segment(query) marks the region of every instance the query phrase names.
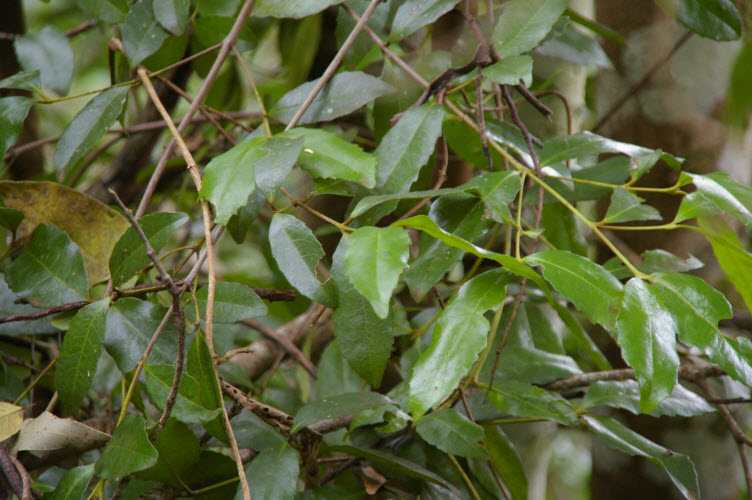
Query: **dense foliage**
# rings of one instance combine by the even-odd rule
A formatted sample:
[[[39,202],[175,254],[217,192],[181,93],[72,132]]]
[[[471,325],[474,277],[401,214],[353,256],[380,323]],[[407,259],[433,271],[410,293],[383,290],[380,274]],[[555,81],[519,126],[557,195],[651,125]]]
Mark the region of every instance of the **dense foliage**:
[[[688,228],[703,234],[747,307],[752,307],[752,257],[733,229],[752,228],[752,190],[724,173],[697,174],[682,170],[682,159],[666,152],[615,141],[588,131],[551,134],[549,103],[567,98],[535,72],[541,56],[588,67],[610,64],[596,38],[619,35],[567,8],[568,0],[512,0],[504,3],[451,0],[223,0],[75,0],[56,21],[17,37],[13,45],[22,70],[0,82],[0,151],[9,172],[23,152],[55,141],[49,169],[30,180],[0,180],[0,224],[7,234],[0,286],[0,476],[0,486],[20,497],[35,491],[49,498],[153,497],[240,498],[362,498],[366,493],[407,498],[527,498],[528,482],[511,434],[516,423],[548,421],[597,438],[619,451],[643,457],[661,467],[685,498],[699,498],[699,477],[690,458],[648,440],[615,418],[619,410],[648,415],[693,417],[719,410],[742,447],[750,442],[706,380],[725,376],[752,388],[752,341],[723,335],[718,322],[733,316],[725,295],[692,273],[704,263],[657,250],[631,256],[610,236],[624,230]],[[722,41],[741,37],[743,20],[731,0],[678,0],[668,12],[697,35]],[[682,198],[676,217],[667,221],[640,196],[654,191]],[[16,145],[28,114],[46,116],[40,128],[59,137]],[[466,26],[450,52],[430,49],[449,21]],[[663,188],[641,182],[657,165],[677,171],[675,184]],[[74,67],[73,43],[85,38],[90,68]],[[602,351],[615,342],[623,359],[609,361]]]

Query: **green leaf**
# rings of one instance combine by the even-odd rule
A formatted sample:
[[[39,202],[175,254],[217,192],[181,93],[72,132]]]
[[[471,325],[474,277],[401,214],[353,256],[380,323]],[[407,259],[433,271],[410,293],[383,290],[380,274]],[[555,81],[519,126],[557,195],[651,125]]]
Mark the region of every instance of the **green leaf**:
[[[455,494],[458,494],[456,487],[444,479],[433,472],[413,462],[397,456],[393,454],[368,448],[364,448],[352,446],[332,446],[331,450],[361,457],[376,465],[390,469],[405,475],[442,486]]]
[[[522,418],[531,418],[547,420],[551,420],[567,426],[574,427],[578,425],[578,418],[569,402],[557,394],[549,392],[541,388],[527,383],[510,380],[500,380],[496,379],[490,394],[491,402],[503,413],[512,416]]]
[[[252,288],[239,283],[216,282],[214,309],[214,323],[234,323],[241,320],[263,316],[267,314],[269,310]],[[208,293],[208,287],[202,287],[195,293],[200,311],[205,311]]]
[[[494,29],[492,39],[498,54],[501,59],[521,54],[534,48],[544,39],[568,4],[568,0],[514,0],[507,4]]]
[[[186,373],[192,376],[198,383],[200,389],[199,402],[202,407],[211,410],[222,407],[222,395],[217,382],[213,359],[206,344],[203,333],[199,330],[195,334],[188,353],[186,365]],[[213,420],[203,424],[211,435],[225,443],[229,442],[221,415]]]
[[[719,41],[737,40],[741,36],[742,28],[742,19],[732,0],[671,0],[667,2],[665,0],[656,2],[666,9],[671,15],[675,15],[679,22],[692,31],[706,38],[710,38]]]
[[[123,23],[122,35],[123,49],[130,63],[134,67],[149,56],[156,52],[162,44],[170,35],[160,24],[154,14],[153,0],[138,0],[131,8]]]
[[[444,14],[455,7],[459,0],[406,0],[399,8],[396,12],[388,41],[393,42],[401,40],[419,29],[432,23]]]
[[[639,388],[637,382],[633,380],[623,381],[599,381],[589,387],[581,407],[586,410],[600,406],[609,406],[627,410],[636,415],[641,413],[639,405]],[[649,415],[656,417],[671,416],[693,417],[716,411],[714,407],[709,404],[705,399],[677,384],[670,396],[663,400]]]
[[[119,481],[128,474],[151,467],[157,462],[158,452],[149,441],[145,428],[145,422],[141,417],[134,415],[126,415],[122,422],[118,425],[111,439],[105,448],[95,465],[95,470],[102,478],[114,481]]]
[[[246,204],[239,209],[237,213],[232,216],[229,220],[226,227],[235,242],[239,244],[244,242],[248,233],[257,217],[265,201],[265,197],[260,190],[255,190],[249,197]]]
[[[745,224],[748,228],[752,228],[752,188],[736,182],[728,174],[719,172],[706,175],[686,173],[682,172],[682,177],[692,182],[697,187],[696,191],[684,197],[675,218],[675,223],[700,216],[720,214],[728,214],[735,217]]]
[[[321,129],[301,128],[296,128],[279,135],[282,137],[304,137],[304,148],[298,159],[298,165],[316,178],[324,178],[341,179],[356,182],[368,188],[373,188],[375,184],[376,159],[371,155],[362,151],[358,146],[350,143],[332,133]]]
[[[153,443],[158,452],[158,459],[155,465],[136,474],[137,479],[157,481],[180,489],[184,484],[184,479],[190,478],[193,467],[199,462],[200,452],[200,445],[199,440],[193,433],[189,427],[176,419],[170,418],[167,422],[162,431]]]
[[[378,316],[366,298],[358,292],[347,277],[345,269],[345,259],[348,249],[348,238],[342,238],[334,254],[331,272],[338,291],[338,306],[333,313],[334,325],[334,333],[341,348],[341,353],[355,372],[374,388],[379,387],[391,352],[394,322],[391,315],[384,319]]]
[[[340,72],[333,77],[319,93],[299,120],[298,125],[329,121],[349,114],[377,98],[390,93],[394,91],[393,87],[379,79],[361,72]],[[285,123],[289,123],[317,83],[317,79],[303,84],[284,95],[269,112],[271,116]]]
[[[56,487],[54,491],[43,497],[47,500],[80,500],[87,488],[95,472],[93,464],[75,467],[65,472]]]
[[[222,42],[227,34],[231,31],[236,19],[227,15],[203,15],[191,21],[194,29],[194,34],[197,40],[203,48],[208,48]],[[257,25],[251,21],[247,23],[241,28],[235,45],[239,52],[244,52],[256,48],[258,41],[258,36],[254,33],[254,29]],[[197,70],[203,77],[209,70],[208,65],[203,74]]]
[[[467,191],[461,188],[447,188],[432,190],[416,191],[393,194],[367,196],[359,200],[349,217],[353,219],[365,213],[374,207],[386,202],[395,201],[438,197],[450,194],[460,194]]]
[[[673,318],[661,303],[653,286],[638,278],[631,278],[624,288],[624,295],[621,308],[616,321],[617,342],[621,348],[624,360],[634,369],[640,388],[640,407],[643,412],[649,413],[662,401],[671,394],[677,380],[679,358],[676,349],[676,324]]]
[[[260,147],[266,142],[266,138],[259,137],[245,141],[235,146],[226,152],[213,158],[205,168],[202,187],[199,194],[204,197],[216,207],[216,221],[220,224],[226,225],[230,218],[245,204],[256,188],[254,165],[268,155],[269,151]]]
[[[105,337],[106,313],[110,303],[110,299],[104,299],[97,302],[90,304],[79,310],[71,321],[70,326],[65,336],[55,371],[55,389],[58,393],[61,401],[67,410],[77,413],[83,399],[91,386],[97,367]]]
[[[318,366],[316,382],[316,392],[319,397],[328,397],[350,392],[358,392],[366,383],[350,366],[344,357],[340,348],[339,342],[335,339],[326,348],[322,354]],[[391,348],[391,343],[386,345]],[[358,331],[359,337],[362,333]]]
[[[539,349],[524,347],[517,347],[509,345],[504,347],[499,360],[500,374],[504,377],[537,384],[544,384],[573,375],[583,373],[574,359],[569,356],[549,352]]]
[[[55,226],[39,225],[35,230],[20,256],[10,263],[5,270],[7,281],[12,290],[20,297],[27,300],[33,305],[39,307],[55,307],[66,303],[86,300],[88,293],[88,279],[83,259],[77,245],[62,231]]]
[[[333,308],[337,301],[334,296],[334,285],[328,281],[322,285],[317,278],[316,267],[325,254],[321,245],[304,223],[292,215],[277,213],[273,216],[269,231],[269,238],[272,254],[280,269],[290,283],[306,297]]]
[[[18,96],[0,97],[0,158],[3,158],[8,149],[15,144],[23,128],[24,121],[35,100],[28,97]]]
[[[752,93],[748,93],[748,89],[752,87],[752,39],[743,45],[738,53],[732,67],[730,76],[728,80],[728,87],[724,104],[724,112],[723,114],[725,122],[738,129],[743,130],[747,130],[749,120],[752,115]]]
[[[122,111],[125,103],[129,86],[111,88],[102,92],[90,101],[86,105],[74,118],[66,128],[57,144],[54,160],[56,171],[67,178],[74,173],[77,166],[86,154],[104,135],[109,128],[116,122]]]
[[[508,223],[511,218],[511,214],[509,210],[508,205],[514,200],[522,186],[522,181],[518,172],[514,171],[501,171],[497,172],[491,172],[475,177],[461,186],[477,192],[485,207],[485,216],[499,223]]]
[[[651,206],[642,204],[644,200],[621,187],[619,187],[614,190],[608,210],[602,222],[605,224],[609,224],[632,221],[655,220],[661,220],[662,218],[658,210]]]
[[[110,273],[113,281],[113,285],[118,286],[127,281],[134,275],[153,262],[146,254],[146,250],[134,227],[129,227],[114,246],[109,262]],[[186,214],[180,213],[154,212],[144,216],[138,221],[151,246],[157,254],[161,251],[178,228],[184,224],[188,218]]]
[[[542,266],[545,279],[560,293],[568,299],[594,323],[599,323],[611,331],[615,324],[622,296],[622,284],[602,267],[586,258],[569,252],[555,250],[551,251],[538,252],[523,259],[523,263],[533,266]]]
[[[207,422],[213,420],[220,412],[220,408],[206,408],[202,405],[201,396],[201,388],[195,378],[185,372],[181,377],[177,399],[171,415],[178,420],[188,424]],[[175,366],[149,364],[144,367],[146,378],[146,391],[151,401],[160,411],[164,411],[166,401],[169,395],[175,374]]]
[[[444,111],[442,107],[432,104],[425,104],[405,113],[383,138],[374,152],[377,161],[376,184],[382,192],[388,194],[406,192],[418,176],[421,167],[425,165],[433,151],[436,141],[441,134]],[[400,9],[405,7],[409,4],[403,4]]]
[[[14,45],[17,56],[23,70],[29,72],[39,70],[43,86],[62,94],[67,93],[72,79],[74,67],[74,55],[68,38],[54,27],[48,25],[40,30],[21,36],[15,40]]]
[[[392,294],[397,285],[402,271],[407,264],[409,256],[410,238],[406,231],[396,227],[379,228],[373,227],[363,227],[346,236],[348,243],[345,259],[346,263],[345,270],[348,278],[357,290],[368,299],[374,310],[380,318],[386,318],[389,312],[389,305]]]
[[[483,69],[483,76],[491,81],[500,84],[513,85],[522,84],[528,88],[532,83],[532,76],[533,62],[531,57],[527,55],[519,55],[505,58]]]
[[[8,286],[4,277],[0,277],[0,316],[8,316],[18,314],[23,314],[38,313],[44,311],[44,309],[35,308],[16,296]],[[51,325],[49,316],[35,320],[19,322],[9,322],[4,324],[0,324],[0,335],[4,335],[9,336],[56,332],[56,328]],[[0,375],[2,375],[3,368],[0,363]]]
[[[495,309],[502,303],[506,296],[505,286],[509,279],[509,274],[497,268],[479,275],[464,284],[437,319],[430,346],[423,352],[415,366],[410,383],[410,405],[414,419],[417,420],[436,404],[453,391],[475,363],[479,354],[486,345],[490,325],[484,314],[490,309]]]
[[[280,187],[286,179],[296,162],[302,149],[304,141],[300,138],[290,138],[277,136],[270,139],[259,148],[268,153],[254,164],[255,181],[257,186],[270,202],[273,202]]]
[[[122,373],[127,373],[135,367],[149,343],[154,333],[167,312],[167,308],[153,303],[127,297],[115,301],[107,312],[106,325],[105,348],[115,361]],[[150,354],[149,361],[153,363],[174,365],[177,353],[176,336],[174,326],[171,321],[159,337]]]
[[[652,442],[629,429],[614,419],[603,416],[599,417],[584,415],[584,427],[612,448],[632,456],[642,456],[664,469],[675,485],[687,499],[696,499],[700,498],[697,474],[694,465],[689,457],[668,450]]]
[[[470,458],[488,458],[487,451],[478,443],[484,439],[484,429],[450,407],[427,415],[416,424],[416,432],[427,442],[447,453]]]
[[[339,3],[338,0],[287,0],[281,3],[276,0],[258,0],[253,9],[252,15],[258,17],[295,18],[297,19],[306,17],[321,11],[332,5]]]
[[[111,23],[122,23],[124,20],[129,8],[127,0],[76,0],[76,4],[84,11],[99,20]]]
[[[307,404],[300,409],[297,414],[291,432],[295,433],[308,426],[324,420],[343,417],[355,414],[365,410],[389,404],[392,402],[388,398],[375,392],[353,392],[320,399]]]
[[[578,64],[588,66],[595,66],[606,69],[612,69],[612,63],[603,49],[596,40],[574,28],[571,24],[568,24],[559,35],[548,38],[537,48],[536,52],[549,57],[554,57],[574,64]]]
[[[26,72],[22,71],[7,77],[0,81],[0,88],[5,89],[12,89],[27,90],[33,92],[42,93],[41,75],[39,70],[35,70]]]
[[[297,451],[285,442],[276,447],[264,449],[259,454],[250,464],[246,466],[245,471],[251,493],[251,497],[255,500],[292,500],[297,490],[297,481],[299,473],[299,464],[300,458]],[[243,496],[236,496],[237,499]]]
[[[500,477],[509,490],[511,495],[511,500],[526,500],[528,497],[528,482],[519,456],[512,443],[497,425],[484,425],[485,437],[485,444],[492,464]]]
[[[153,9],[155,17],[163,27],[174,35],[181,35],[185,29],[189,14],[189,10],[190,4],[189,0],[153,0]]]
[[[24,216],[22,212],[11,208],[4,207],[0,207],[0,226],[5,228],[9,230],[10,232],[15,233]]]

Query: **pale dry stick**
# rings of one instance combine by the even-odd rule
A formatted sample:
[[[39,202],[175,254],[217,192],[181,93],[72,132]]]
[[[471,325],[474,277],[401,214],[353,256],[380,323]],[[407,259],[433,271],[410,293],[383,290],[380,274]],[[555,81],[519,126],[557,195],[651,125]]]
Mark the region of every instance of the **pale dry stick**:
[[[371,0],[363,15],[357,23],[344,43],[316,84],[285,129],[285,131],[294,128],[316,97],[336,71],[344,57],[346,53],[354,42],[359,33],[363,30],[369,18],[381,0]]]
[[[207,346],[212,357],[216,376],[218,378],[217,356],[213,344],[213,309],[216,290],[216,274],[214,262],[213,239],[211,228],[211,214],[208,202],[203,196],[200,200],[205,234],[206,253],[208,261],[209,275],[205,321],[205,335]],[[174,140],[186,162],[190,174],[198,191],[201,190],[202,181],[200,172],[178,129],[174,125],[169,114],[161,102],[149,78],[146,69],[139,66],[137,73],[155,106],[159,111],[169,128]],[[221,404],[223,418],[238,472],[244,499],[250,500],[250,491],[238,447],[225,406]],[[199,95],[195,97],[191,107],[200,102]],[[190,110],[183,123],[187,124],[191,115]],[[255,0],[250,0],[251,7]]]
[[[250,14],[256,0],[246,0],[232,28],[223,41],[216,59],[184,118],[181,122],[177,130],[179,137],[188,128],[194,115],[206,96],[222,65]],[[173,153],[176,145],[176,140],[170,140],[152,175],[136,212],[136,217],[139,218],[144,215],[146,209],[166,166],[167,162]],[[165,117],[165,121],[172,123],[170,119]],[[241,483],[245,484],[244,475]]]
[[[284,336],[280,335],[273,329],[263,324],[256,320],[250,319],[240,321],[244,324],[256,330],[265,337],[270,339],[277,343],[297,362],[313,377],[316,378],[317,374],[316,366],[309,360],[305,356],[295,344],[291,340]]]

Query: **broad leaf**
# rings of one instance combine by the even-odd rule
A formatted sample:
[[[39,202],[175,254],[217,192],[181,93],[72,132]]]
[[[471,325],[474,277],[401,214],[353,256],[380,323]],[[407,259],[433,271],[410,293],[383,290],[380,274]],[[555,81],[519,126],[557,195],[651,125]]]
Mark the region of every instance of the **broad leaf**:
[[[728,214],[735,217],[745,224],[748,228],[752,227],[752,189],[735,181],[726,173],[717,172],[706,175],[682,173],[682,178],[693,183],[697,187],[696,191],[684,197],[675,218],[675,223],[700,216],[720,214]]]
[[[575,64],[590,66],[596,66],[600,68],[609,69],[613,67],[611,62],[604,50],[595,39],[581,32],[569,23],[558,36],[554,36],[547,39],[537,48],[536,52],[549,57],[554,57]]]
[[[65,336],[55,371],[55,389],[58,393],[61,401],[68,410],[77,413],[83,399],[90,388],[95,374],[105,338],[106,312],[110,302],[108,298],[88,305],[78,311],[73,319]]]
[[[40,30],[19,37],[14,41],[15,50],[23,70],[29,72],[39,70],[41,75],[41,81],[44,87],[51,89],[61,94],[67,93],[72,79],[74,67],[74,54],[68,38],[54,27],[48,25]]]
[[[734,3],[730,0],[672,0],[668,2],[658,2],[659,6],[665,4],[671,14],[676,16],[677,20],[687,28],[701,36],[719,41],[739,40],[742,30],[742,19]]]
[[[10,89],[27,90],[33,92],[42,93],[42,88],[40,73],[41,72],[38,70],[28,72],[22,71],[7,77],[0,81],[0,88],[5,89]]]
[[[163,27],[174,35],[181,35],[185,29],[188,18],[190,4],[189,0],[153,0],[153,6],[154,16]]]
[[[506,296],[505,286],[510,276],[502,270],[497,269],[478,275],[463,285],[437,320],[430,346],[423,352],[415,366],[410,383],[410,405],[414,419],[417,420],[442,399],[452,393],[462,379],[471,369],[481,351],[486,346],[490,325],[484,314],[490,309],[494,309],[500,305]]]
[[[111,277],[113,281],[113,285],[117,286],[127,281],[134,275],[153,262],[147,255],[144,245],[134,228],[130,226],[117,242],[114,247],[109,261]],[[141,217],[138,221],[151,246],[157,254],[161,251],[178,228],[182,226],[188,219],[187,215],[180,213],[154,212]]]
[[[145,422],[141,417],[134,415],[127,415],[116,429],[110,441],[105,448],[95,465],[95,470],[99,476],[108,480],[119,481],[128,474],[148,468],[156,463],[158,455],[157,451],[149,441],[145,428]]]
[[[599,381],[589,387],[582,403],[582,408],[587,410],[599,406],[609,406],[627,410],[636,415],[641,413],[639,405],[639,388],[637,382],[633,380],[623,381]],[[650,412],[651,416],[658,417],[666,415],[673,416],[692,417],[716,411],[714,407],[709,404],[705,399],[677,384],[671,395],[661,402],[655,409]]]
[[[23,213],[17,210],[5,207],[0,207],[0,227],[3,227],[7,229],[12,233],[15,233],[24,216]]]
[[[45,495],[43,498],[51,500],[79,500],[84,495],[95,472],[93,464],[78,466],[66,471],[58,483],[56,488],[49,496]]]
[[[389,312],[389,305],[392,294],[397,285],[403,269],[407,264],[411,239],[405,230],[395,227],[380,228],[372,227],[363,227],[346,236],[348,243],[345,259],[346,263],[345,269],[348,279],[361,294],[368,299],[374,310],[380,318],[386,318]]]
[[[583,373],[572,357],[561,354],[557,354],[538,349],[526,347],[518,347],[509,345],[504,347],[499,359],[500,375],[504,377],[537,384],[544,384],[573,375]]]
[[[393,201],[407,200],[438,197],[450,194],[462,194],[468,190],[461,188],[447,188],[431,190],[405,192],[403,193],[367,196],[359,200],[349,217],[354,219],[373,208],[381,204]]]
[[[0,402],[0,439],[4,441],[13,436],[20,431],[24,418],[24,411],[23,407],[13,404],[5,402]]]
[[[200,390],[198,401],[202,407],[211,410],[219,408],[222,403],[222,395],[218,385],[213,360],[205,341],[203,332],[197,330],[187,356],[186,373],[192,376],[198,383]],[[214,437],[226,443],[229,441],[224,427],[223,416],[219,415],[214,420],[204,423],[205,428]]]
[[[60,418],[49,412],[45,411],[36,418],[25,420],[10,453],[14,454],[20,451],[43,451],[60,450],[77,451],[81,452],[102,446],[110,440],[110,435],[70,418]]]
[[[660,301],[654,287],[639,278],[632,278],[624,288],[624,295],[620,311],[616,321],[617,342],[621,348],[624,360],[634,369],[640,388],[640,407],[643,412],[649,413],[662,401],[671,394],[677,381],[679,359],[676,349],[676,322]]]
[[[655,220],[661,220],[661,216],[657,209],[649,205],[641,204],[644,200],[623,188],[619,187],[614,190],[608,210],[602,221],[605,224],[609,224],[632,221]]]
[[[432,23],[444,14],[454,8],[454,7],[460,0],[408,0],[400,6],[395,15],[389,38],[390,42],[398,41],[413,33],[419,29]]]
[[[391,315],[383,319],[378,316],[366,298],[357,291],[345,273],[345,256],[348,250],[348,238],[342,238],[334,254],[331,272],[338,291],[338,306],[333,313],[334,325],[334,333],[341,348],[342,354],[354,371],[375,388],[380,386],[387,361],[390,357],[393,338],[393,319]]]
[[[300,457],[297,451],[285,442],[276,447],[262,450],[245,469],[246,475],[251,493],[251,498],[260,500],[293,499],[297,490],[297,483]],[[237,498],[242,498],[239,490]]]
[[[268,16],[280,18],[301,18],[306,17],[321,11],[332,5],[339,3],[338,0],[287,0],[281,3],[276,0],[258,0],[251,14],[258,17],[264,17]]]
[[[102,92],[90,101],[86,105],[74,118],[66,128],[57,144],[54,160],[56,170],[60,176],[70,177],[75,171],[78,164],[88,152],[104,135],[111,126],[116,122],[122,111],[125,103],[129,87],[123,86],[108,89]]]
[[[84,11],[99,20],[111,23],[120,23],[124,20],[129,8],[127,0],[76,0],[76,4]]]
[[[319,397],[329,397],[350,392],[357,392],[364,387],[365,381],[353,369],[344,357],[338,341],[335,339],[325,349],[318,364],[318,368],[316,382],[316,392]],[[391,343],[385,342],[388,348],[391,348]],[[362,333],[358,330],[357,333],[360,337]],[[388,339],[391,340],[391,333]]]
[[[17,314],[41,313],[44,309],[34,307],[22,300],[11,290],[4,277],[0,279],[0,316],[9,316]],[[49,333],[56,332],[57,328],[51,326],[50,316],[34,320],[19,322],[8,322],[0,325],[0,335],[12,336],[19,335],[26,335],[40,333]],[[0,365],[0,375],[2,375],[2,365]]]
[[[549,32],[568,4],[568,0],[514,0],[507,4],[494,29],[492,39],[499,56],[502,60],[511,56],[515,56],[533,49]]]
[[[393,92],[393,87],[379,79],[361,72],[342,72],[335,75],[318,94],[298,122],[299,125],[328,121],[349,114],[377,98]],[[285,123],[289,123],[317,83],[318,79],[303,84],[284,95],[270,111],[270,115]]]
[[[557,394],[549,392],[541,388],[527,383],[509,380],[495,380],[490,395],[490,400],[499,410],[508,415],[521,418],[531,418],[547,420],[552,420],[561,424],[573,427],[578,426],[578,418],[569,402]]]
[[[15,144],[23,128],[24,121],[35,100],[29,97],[17,96],[0,97],[0,159],[2,159],[9,148]]]
[[[299,138],[294,139],[283,137],[273,137],[259,147],[268,153],[254,164],[255,181],[257,186],[270,202],[273,202],[280,187],[286,179],[299,157],[303,144],[303,140]]]
[[[652,442],[629,429],[614,419],[604,416],[600,417],[585,415],[583,426],[612,448],[632,456],[642,456],[664,469],[675,485],[687,499],[696,499],[700,498],[697,474],[694,465],[689,457],[668,450]]]
[[[508,223],[511,218],[511,214],[509,210],[508,206],[515,198],[522,186],[521,176],[515,171],[501,171],[497,172],[491,172],[475,177],[461,186],[465,188],[477,192],[485,207],[485,217],[490,218],[495,221],[501,223]]]
[[[333,283],[328,281],[323,284],[318,281],[316,267],[324,255],[324,251],[316,238],[303,222],[291,215],[280,213],[276,213],[273,218],[269,230],[269,239],[272,253],[280,269],[290,283],[305,296],[313,300],[332,307],[337,303],[334,294]]]
[[[531,266],[542,266],[545,279],[560,293],[572,302],[578,309],[586,314],[593,323],[600,323],[609,330],[614,327],[622,296],[622,284],[602,267],[586,258],[564,251],[545,251],[536,253],[525,258],[523,262]]]
[[[531,57],[527,55],[519,55],[505,58],[483,69],[483,76],[489,80],[499,84],[516,85],[521,83],[528,88],[532,83],[532,76],[533,62]]]
[[[356,182],[368,188],[373,188],[375,184],[375,177],[376,161],[373,156],[362,151],[358,146],[348,142],[333,133],[321,129],[305,128],[295,128],[280,135],[280,137],[302,137],[304,141],[304,148],[298,159],[298,165],[316,178],[341,179]]]
[[[216,286],[214,304],[214,323],[233,323],[241,320],[267,315],[268,309],[251,287],[238,283],[218,282]],[[195,293],[200,311],[206,310],[208,287],[202,287]]]
[[[746,130],[748,126],[750,117],[752,114],[752,94],[746,91],[752,86],[752,52],[752,41],[747,41],[740,49],[733,64],[728,81],[728,87],[724,101],[724,121],[739,130]]]
[[[494,425],[484,425],[485,437],[485,444],[492,464],[500,477],[509,490],[513,500],[526,500],[528,497],[528,485],[524,470],[519,456],[512,443],[506,435],[500,430],[500,426]]]
[[[169,37],[170,33],[161,26],[154,13],[153,0],[138,0],[132,7],[125,19],[122,32],[123,49],[131,65],[135,66],[158,50],[164,41]]]
[[[488,458],[488,454],[480,443],[484,438],[484,432],[483,428],[462,415],[452,408],[447,408],[428,414],[417,423],[416,428],[417,433],[427,442],[447,453],[470,458]]]
[[[83,259],[77,245],[62,231],[55,226],[39,225],[32,235],[20,256],[10,263],[5,270],[9,286],[18,296],[29,301],[33,305],[39,307],[53,307],[67,303],[85,300],[88,295],[88,279]]]
[[[375,392],[353,392],[316,400],[302,407],[297,414],[291,432],[295,433],[312,424],[328,419],[344,417],[350,415],[356,414],[362,411],[391,403],[390,399]]]
[[[201,388],[195,378],[188,374],[182,374],[178,395],[171,416],[187,424],[201,423],[213,420],[219,413],[220,409],[215,407],[207,408],[202,405]],[[163,411],[173,383],[175,372],[175,366],[149,364],[145,366],[144,371],[146,378],[146,391],[151,401],[159,410]]]
[[[162,431],[153,443],[158,453],[158,459],[155,465],[136,474],[137,479],[157,481],[179,488],[184,485],[183,478],[189,479],[194,467],[198,463],[200,455],[200,445],[199,440],[187,425],[174,419],[169,419]]]

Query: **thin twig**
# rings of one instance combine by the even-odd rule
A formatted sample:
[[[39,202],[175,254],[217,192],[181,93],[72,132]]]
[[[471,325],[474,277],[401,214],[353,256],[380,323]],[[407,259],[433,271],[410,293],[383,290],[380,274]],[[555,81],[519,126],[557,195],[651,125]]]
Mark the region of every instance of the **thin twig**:
[[[579,374],[555,381],[545,386],[545,389],[552,391],[558,391],[591,385],[599,381],[610,381],[635,380],[635,375],[634,370],[630,368],[606,371],[602,371]],[[709,364],[701,366],[689,365],[683,365],[679,367],[678,376],[683,379],[695,382],[708,378],[718,377],[726,375],[723,369],[716,365]]]
[[[19,474],[21,478],[22,483],[22,487],[21,500],[32,500],[33,498],[31,491],[31,485],[32,481],[30,476],[28,472],[18,459],[12,455],[9,454],[8,456]]]
[[[317,367],[309,360],[305,356],[300,350],[291,340],[284,336],[279,335],[275,330],[253,319],[245,319],[240,322],[256,330],[269,339],[277,343],[315,379],[317,375]]]

